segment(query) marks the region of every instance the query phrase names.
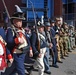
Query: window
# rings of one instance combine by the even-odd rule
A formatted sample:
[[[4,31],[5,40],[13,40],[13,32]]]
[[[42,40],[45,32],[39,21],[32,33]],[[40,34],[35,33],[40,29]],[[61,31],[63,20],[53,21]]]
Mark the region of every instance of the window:
[[[74,5],[75,4],[72,3],[68,4],[68,13],[74,13]]]
[[[73,2],[73,0],[67,0],[68,4],[69,3]]]
[[[36,7],[37,9],[38,10],[34,12],[37,14],[36,17],[38,14],[38,17],[42,17],[40,16],[44,15],[43,11],[39,11],[40,8],[44,8],[44,0],[31,0],[31,2],[28,0],[27,4],[28,2],[27,6],[28,8],[32,8],[32,3],[35,9]],[[33,9],[32,11],[28,11],[27,14],[27,15],[29,19],[32,18],[30,19],[34,18]],[[37,12],[38,13],[36,13],[36,12]]]
[[[67,3],[67,0],[62,0],[64,5],[65,4]]]
[[[73,2],[76,2],[76,0],[73,0]]]
[[[27,6],[29,7],[33,6],[31,5],[34,4],[32,5],[36,8],[43,8],[44,6],[44,0],[31,0],[31,2],[28,0],[28,2]],[[32,1],[32,4],[31,3]]]
[[[22,0],[22,3],[27,3],[27,0]]]

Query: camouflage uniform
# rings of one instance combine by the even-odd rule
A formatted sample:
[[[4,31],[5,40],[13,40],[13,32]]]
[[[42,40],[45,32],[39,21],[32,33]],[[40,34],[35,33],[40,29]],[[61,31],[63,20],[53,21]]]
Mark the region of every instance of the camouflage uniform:
[[[62,27],[59,32],[60,38],[59,39],[59,43],[61,54],[61,58],[64,58],[64,52],[63,41],[63,34]]]
[[[64,27],[63,29],[64,33],[63,38],[63,42],[64,52],[64,56],[67,56],[68,52],[68,34],[67,33],[68,31],[69,30]],[[66,24],[65,23],[65,25],[66,25]]]
[[[71,48],[74,49],[75,45],[75,35],[74,26],[70,26],[69,29],[70,36]]]
[[[56,38],[57,46],[58,57],[58,61],[61,61],[60,55],[60,51],[59,40],[59,35],[57,33],[55,37]]]
[[[60,19],[58,18],[56,18],[56,23],[55,28],[54,28],[56,32],[56,36],[55,36],[57,44],[57,48],[58,56],[58,62],[61,63],[62,63],[61,58],[61,51],[59,43],[60,43],[60,37],[59,33],[60,27],[59,28],[60,23]]]

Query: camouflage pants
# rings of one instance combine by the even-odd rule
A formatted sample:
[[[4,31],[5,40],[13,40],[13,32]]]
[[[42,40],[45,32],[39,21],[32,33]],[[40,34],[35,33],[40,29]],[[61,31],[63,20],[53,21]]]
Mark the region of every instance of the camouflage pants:
[[[59,37],[61,36],[57,35],[56,35],[57,47],[58,57],[58,61],[61,61],[60,52],[61,54],[59,43]]]
[[[65,36],[63,38],[63,43],[64,51],[64,55],[67,55],[68,53],[68,38],[69,37]]]
[[[62,59],[64,57],[64,53],[63,42],[63,37],[60,37],[59,42],[59,43],[61,54]]]

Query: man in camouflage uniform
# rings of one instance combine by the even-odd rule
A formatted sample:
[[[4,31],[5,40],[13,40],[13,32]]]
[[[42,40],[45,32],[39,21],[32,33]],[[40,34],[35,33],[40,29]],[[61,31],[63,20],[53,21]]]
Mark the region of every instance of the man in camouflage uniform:
[[[68,37],[68,28],[67,23],[64,22],[63,25],[63,31],[64,33],[63,38],[63,42],[64,52],[64,56],[66,56],[67,58],[68,54],[68,47],[69,49],[68,44],[68,40],[69,42]]]
[[[75,45],[75,34],[74,27],[75,26],[71,25],[69,27],[70,39],[71,45],[71,49],[74,49]]]
[[[55,45],[57,45],[58,57],[58,61],[59,63],[63,63],[61,60],[60,54],[61,56],[60,52],[61,54],[61,52],[59,44],[59,38],[60,38],[59,34],[60,26],[59,27],[60,23],[60,18],[56,18],[56,22],[54,28],[56,32],[56,36],[55,36],[57,44]]]
[[[59,35],[60,35],[59,39],[59,43],[61,54],[61,58],[64,59],[65,59],[64,56],[64,52],[63,41],[63,32],[62,27],[59,31]]]

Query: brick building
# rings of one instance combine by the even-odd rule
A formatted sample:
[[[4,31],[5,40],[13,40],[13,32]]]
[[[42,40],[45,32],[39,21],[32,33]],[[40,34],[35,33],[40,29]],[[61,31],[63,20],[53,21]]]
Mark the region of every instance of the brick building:
[[[22,0],[4,0],[8,11],[11,17],[15,10],[15,5],[18,5],[22,7],[23,6],[24,6],[26,5],[22,4]],[[3,4],[2,1],[3,0],[0,0],[0,23],[4,22],[3,21],[3,13],[5,9]]]
[[[62,9],[63,5],[62,4],[62,0],[54,0],[54,17],[61,17],[62,15]]]

